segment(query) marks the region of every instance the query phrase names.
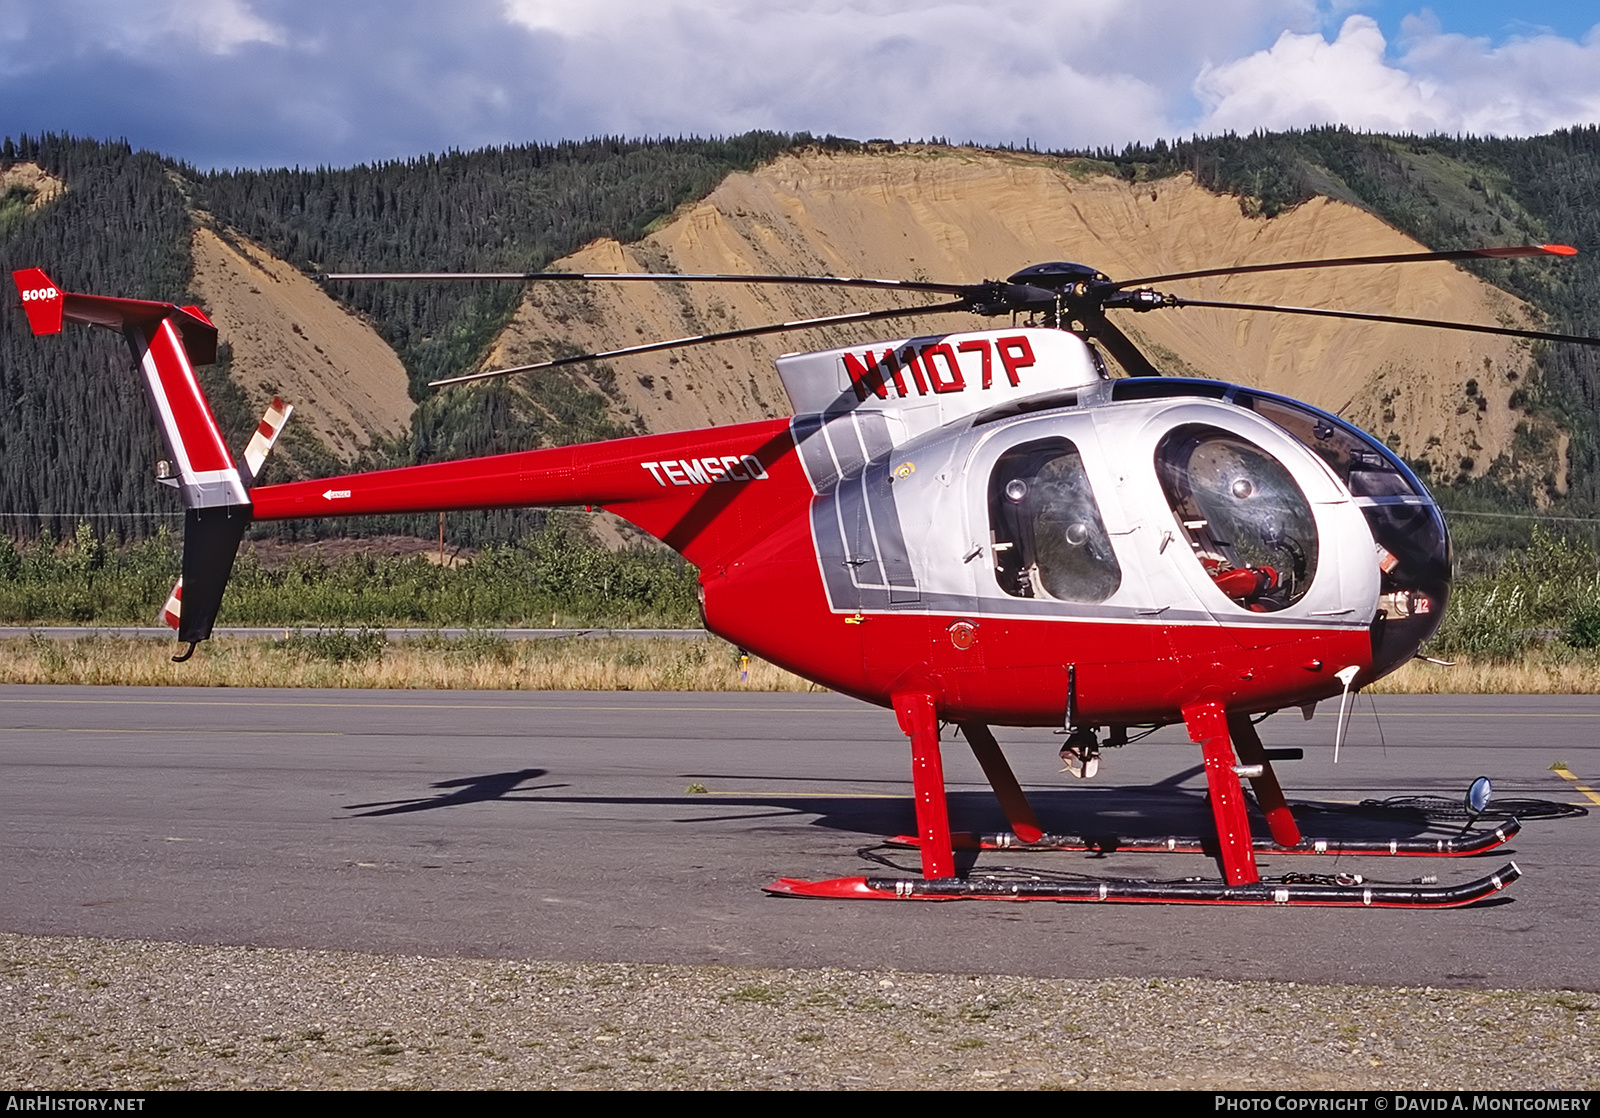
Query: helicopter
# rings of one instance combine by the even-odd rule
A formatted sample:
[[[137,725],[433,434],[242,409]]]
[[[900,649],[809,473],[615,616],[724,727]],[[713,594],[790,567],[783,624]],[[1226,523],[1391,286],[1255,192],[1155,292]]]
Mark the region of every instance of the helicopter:
[[[163,613],[190,657],[211,632],[242,535],[254,521],[535,506],[603,507],[651,534],[698,566],[700,608],[708,631],[822,686],[893,710],[910,746],[917,834],[900,839],[920,852],[921,877],[782,878],[765,888],[774,895],[870,899],[974,899],[1428,908],[1469,904],[1493,895],[1521,876],[1515,862],[1463,885],[1380,884],[1349,875],[1261,876],[1256,852],[1457,856],[1491,850],[1517,833],[1517,821],[1454,839],[1322,840],[1303,836],[1272,766],[1296,751],[1266,749],[1254,726],[1270,712],[1341,698],[1335,750],[1351,695],[1412,659],[1441,623],[1451,595],[1452,541],[1437,503],[1417,475],[1385,444],[1338,416],[1289,397],[1221,381],[1163,376],[1110,317],[1193,306],[1399,323],[1588,346],[1600,339],[1535,330],[1312,308],[1188,299],[1156,287],[1204,277],[1301,269],[1575,255],[1568,245],[1533,245],[1237,265],[1118,280],[1081,263],[1042,263],[978,284],[854,277],[643,273],[328,273],[325,282],[726,283],[840,287],[952,298],[704,334],[445,378],[440,386],[760,335],[967,311],[1005,326],[885,340],[778,358],[793,416],[270,485],[254,483],[292,408],[276,398],[236,464],[194,375],[216,356],[217,330],[200,307],[64,292],[38,267],[13,273],[33,333],[56,334],[66,321],[114,328],[128,339],[168,453],[157,479],[179,490],[186,511],[181,579]],[[1202,753],[1215,835],[1122,847],[1214,854],[1222,880],[1135,881],[957,870],[957,849],[1086,850],[1092,841],[1044,832],[990,727],[1054,727],[1063,737],[1062,757],[1077,776],[1094,777],[1104,748],[1179,723]],[[940,730],[958,726],[992,786],[1011,830],[997,835],[952,834],[947,807]],[[1271,838],[1252,835],[1246,780]]]

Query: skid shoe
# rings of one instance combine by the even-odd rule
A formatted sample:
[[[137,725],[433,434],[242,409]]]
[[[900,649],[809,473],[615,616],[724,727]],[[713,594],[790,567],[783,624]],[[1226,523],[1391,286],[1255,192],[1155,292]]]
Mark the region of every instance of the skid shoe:
[[[842,899],[954,901],[971,899],[1108,903],[1167,903],[1269,907],[1301,906],[1395,908],[1440,908],[1467,905],[1494,896],[1522,874],[1514,861],[1484,878],[1453,886],[1367,882],[1351,876],[1288,875],[1280,879],[1231,886],[1219,881],[1147,881],[990,877],[975,876],[932,880],[912,878],[852,877],[815,882],[784,878],[764,887],[772,895]]]

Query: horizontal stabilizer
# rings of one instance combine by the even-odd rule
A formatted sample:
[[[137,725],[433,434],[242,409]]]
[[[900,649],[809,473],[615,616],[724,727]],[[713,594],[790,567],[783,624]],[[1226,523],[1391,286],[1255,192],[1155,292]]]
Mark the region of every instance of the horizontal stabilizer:
[[[36,336],[60,333],[64,322],[103,326],[125,334],[134,329],[149,329],[164,321],[170,321],[180,340],[191,365],[213,364],[217,356],[217,329],[200,308],[194,306],[180,307],[169,303],[63,292],[39,267],[12,272],[32,331]]]
[[[63,327],[64,311],[64,295],[41,269],[31,268],[13,272],[13,277],[21,297],[23,308],[33,333],[37,336],[60,333]]]

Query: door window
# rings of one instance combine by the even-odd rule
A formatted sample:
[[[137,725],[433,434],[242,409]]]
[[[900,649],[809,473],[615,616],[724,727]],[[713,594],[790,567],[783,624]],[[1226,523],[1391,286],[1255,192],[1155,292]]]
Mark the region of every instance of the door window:
[[[995,467],[989,485],[990,532],[996,579],[1005,592],[1016,597],[1100,603],[1119,588],[1122,575],[1076,446],[1063,437],[1025,443],[1002,454]]]

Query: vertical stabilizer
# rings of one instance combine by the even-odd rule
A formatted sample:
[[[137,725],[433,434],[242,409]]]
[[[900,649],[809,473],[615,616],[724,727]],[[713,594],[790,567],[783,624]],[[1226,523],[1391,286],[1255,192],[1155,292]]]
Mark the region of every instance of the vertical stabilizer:
[[[176,613],[178,637],[190,647],[179,659],[186,659],[196,642],[208,639],[242,534],[253,518],[247,482],[234,461],[199,384],[194,367],[216,360],[217,329],[199,308],[157,302],[63,292],[40,268],[15,271],[13,275],[31,328],[36,335],[59,333],[65,321],[112,328],[124,336],[140,369],[147,400],[166,447],[171,480],[180,491],[186,511],[182,586],[163,612]],[[279,429],[288,414],[280,407]],[[271,444],[257,448],[262,458]]]
[[[187,509],[250,505],[245,484],[206,401],[180,335],[170,318],[152,323],[130,323],[123,330],[140,366],[148,401],[170,455],[170,464]]]
[[[62,293],[41,269],[32,268],[13,272],[14,277],[30,327],[36,336],[60,333],[63,327],[64,301]]]

